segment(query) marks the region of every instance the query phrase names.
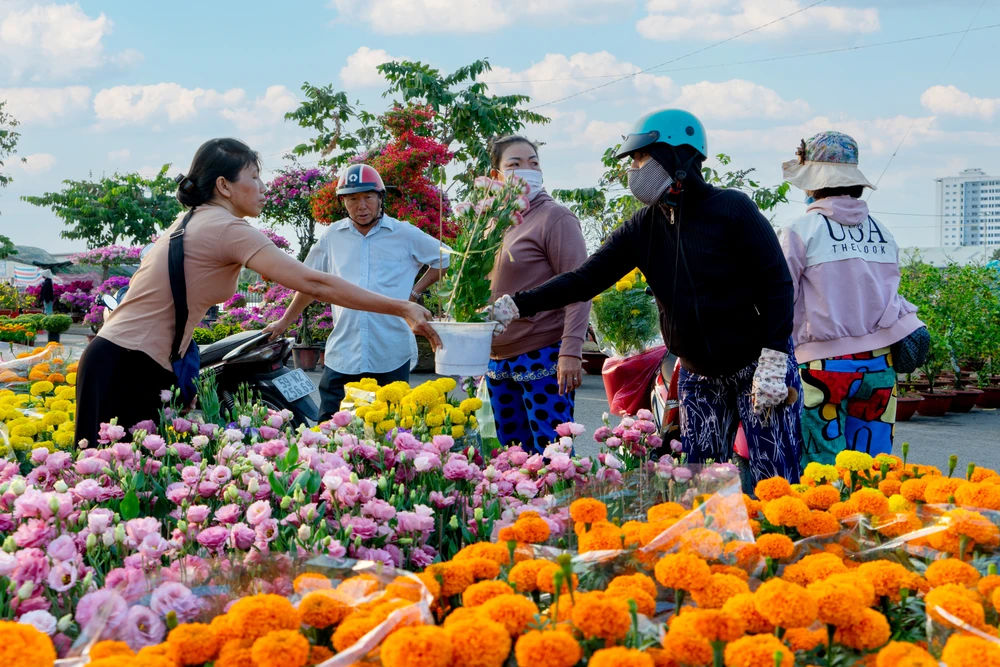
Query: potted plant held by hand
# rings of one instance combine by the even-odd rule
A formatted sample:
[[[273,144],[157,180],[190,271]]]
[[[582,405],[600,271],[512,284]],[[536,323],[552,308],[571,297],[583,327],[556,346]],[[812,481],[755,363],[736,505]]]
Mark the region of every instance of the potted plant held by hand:
[[[64,314],[56,314],[44,318],[42,326],[48,333],[48,342],[60,342],[61,333],[67,331],[72,324],[72,318]]]
[[[455,206],[455,222],[458,228],[451,260],[443,281],[441,305],[446,320],[431,323],[441,339],[442,347],[436,354],[436,372],[441,375],[479,376],[484,374],[488,366],[495,323],[488,320],[484,311],[490,300],[491,288],[489,276],[501,247],[506,230],[522,221],[521,212],[529,206],[521,181],[501,182],[485,177],[475,179],[470,195],[471,201]],[[513,256],[499,261],[514,261]]]

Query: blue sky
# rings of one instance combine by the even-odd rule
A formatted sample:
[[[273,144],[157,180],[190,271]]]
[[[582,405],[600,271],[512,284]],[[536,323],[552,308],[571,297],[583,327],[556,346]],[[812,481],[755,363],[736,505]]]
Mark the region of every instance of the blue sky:
[[[81,246],[58,238],[62,223],[49,212],[18,201],[19,196],[58,189],[61,181],[120,171],[153,172],[166,161],[183,171],[200,142],[218,135],[241,136],[264,155],[267,169],[281,167],[283,154],[307,135],[281,117],[299,101],[301,83],[334,84],[375,113],[386,107],[375,65],[389,58],[416,58],[448,72],[481,56],[491,59],[496,92],[524,92],[540,105],[711,46],[696,55],[539,109],[553,122],[524,132],[546,143],[541,155],[548,187],[591,187],[601,171],[599,157],[643,112],[678,105],[699,114],[707,127],[711,151],[731,154],[737,167],[755,167],[763,183],[779,183],[781,161],[791,158],[799,140],[826,128],[844,131],[859,139],[862,170],[875,181],[908,133],[870,203],[903,245],[936,245],[933,179],[975,166],[1000,175],[1000,76],[997,72],[999,28],[969,31],[945,70],[962,34],[817,56],[783,57],[957,31],[1000,24],[1000,4],[991,0],[827,0],[811,7],[815,0],[311,0],[286,2],[230,1],[153,3],[95,0],[61,4],[2,0],[0,7],[0,97],[23,123],[19,151],[29,162],[7,165],[15,183],[0,192],[0,229],[16,242],[64,252]],[[797,11],[792,17],[717,46],[720,41]],[[779,223],[802,211],[799,203],[778,210]]]

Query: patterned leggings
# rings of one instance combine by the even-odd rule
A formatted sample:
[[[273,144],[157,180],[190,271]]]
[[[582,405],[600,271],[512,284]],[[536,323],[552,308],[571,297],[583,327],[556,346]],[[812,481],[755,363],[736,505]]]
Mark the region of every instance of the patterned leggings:
[[[873,456],[891,453],[896,410],[896,377],[888,347],[873,351],[810,362],[800,366],[805,402],[802,424],[804,440],[803,465],[813,462],[833,464],[838,453],[846,449],[864,452]]]
[[[559,424],[573,421],[575,392],[560,396],[558,392],[558,380],[556,370],[558,360],[559,344],[525,354],[513,359],[490,361],[486,379],[492,409],[496,423],[497,437],[504,446],[519,444],[530,453],[542,453],[547,445],[559,439],[555,429]]]
[[[678,383],[682,446],[691,463],[702,463],[707,461],[728,462],[733,456],[734,443],[738,428],[742,422],[749,450],[749,481],[753,486],[762,479],[781,475],[793,483],[798,482],[800,469],[802,394],[798,371],[793,355],[789,355],[787,383],[799,392],[799,399],[793,406],[779,406],[759,417],[754,413],[751,400],[751,391],[756,362],[729,377],[711,378],[695,374],[681,368]]]

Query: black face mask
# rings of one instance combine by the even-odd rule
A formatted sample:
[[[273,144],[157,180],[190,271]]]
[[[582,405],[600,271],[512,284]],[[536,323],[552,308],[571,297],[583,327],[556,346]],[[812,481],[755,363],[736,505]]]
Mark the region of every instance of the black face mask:
[[[651,205],[659,202],[662,196],[673,182],[673,178],[659,162],[651,157],[641,168],[628,168],[628,185],[631,192],[638,200],[647,205]]]

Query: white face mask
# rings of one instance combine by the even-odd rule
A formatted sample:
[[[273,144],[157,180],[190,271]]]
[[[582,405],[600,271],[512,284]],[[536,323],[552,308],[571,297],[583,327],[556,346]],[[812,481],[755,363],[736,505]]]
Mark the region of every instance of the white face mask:
[[[529,200],[533,200],[543,189],[543,175],[541,171],[530,169],[514,169],[505,172],[505,177],[509,179],[513,176],[520,178],[528,185],[529,189],[527,196]]]

